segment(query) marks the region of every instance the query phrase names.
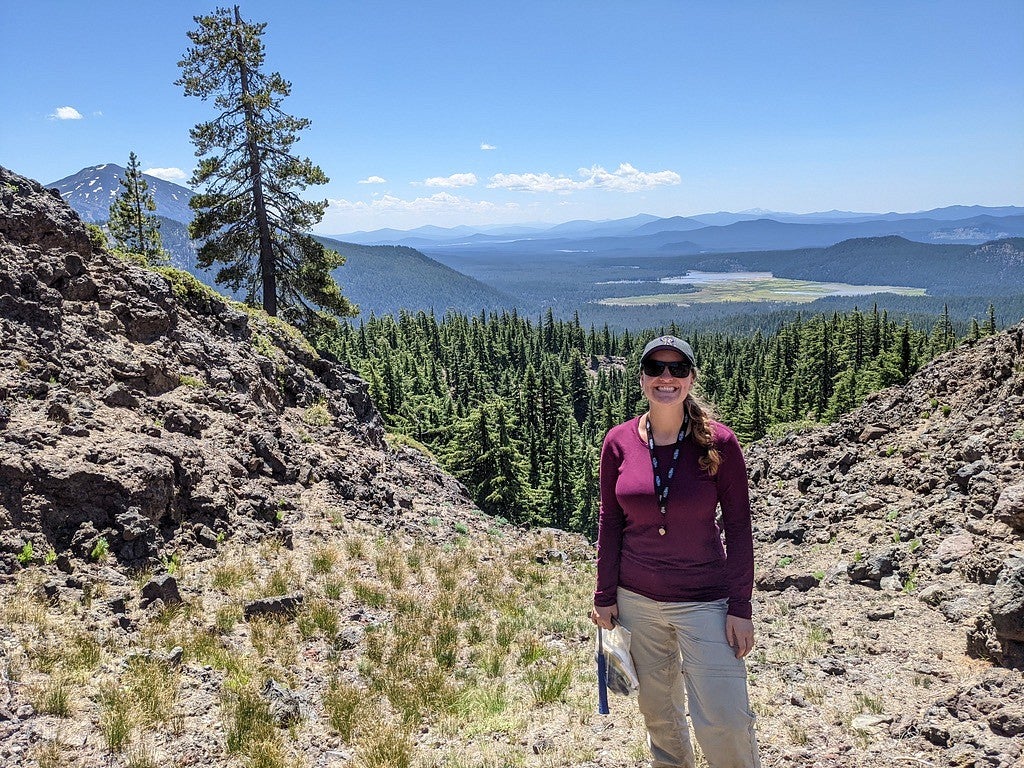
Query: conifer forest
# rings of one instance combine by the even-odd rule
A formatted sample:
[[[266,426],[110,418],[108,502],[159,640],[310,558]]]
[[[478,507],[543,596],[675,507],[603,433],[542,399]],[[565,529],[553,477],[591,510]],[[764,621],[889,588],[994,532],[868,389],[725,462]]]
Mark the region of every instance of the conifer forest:
[[[689,339],[696,354],[699,373],[695,392],[711,407],[715,418],[733,428],[744,445],[760,437],[832,420],[859,405],[867,394],[905,381],[932,357],[996,331],[995,310],[990,306],[985,322],[974,321],[960,334],[946,311],[927,329],[907,318],[898,321],[876,307],[870,311],[794,316],[769,333],[738,335],[720,331],[687,333],[674,325],[636,333],[582,327],[577,316],[571,321],[556,319],[551,310],[534,321],[514,312],[465,314],[401,313],[340,325],[314,339],[319,350],[353,366],[366,380],[393,442],[406,443],[430,454],[466,485],[481,510],[516,524],[557,527],[595,536],[597,525],[597,461],[604,434],[612,426],[644,410],[637,375],[640,351],[650,338],[667,333]]]

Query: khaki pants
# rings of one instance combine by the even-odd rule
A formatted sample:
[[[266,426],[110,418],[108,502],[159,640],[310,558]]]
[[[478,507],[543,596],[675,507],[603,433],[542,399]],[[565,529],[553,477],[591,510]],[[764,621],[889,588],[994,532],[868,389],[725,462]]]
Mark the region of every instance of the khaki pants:
[[[750,710],[744,661],[736,658],[725,637],[727,600],[704,602],[658,602],[621,588],[617,592],[618,619],[631,633],[631,652],[639,679],[639,707],[647,726],[654,768],[694,768],[695,760],[687,723],[687,704],[696,739],[710,768],[760,768],[754,728],[755,716]]]

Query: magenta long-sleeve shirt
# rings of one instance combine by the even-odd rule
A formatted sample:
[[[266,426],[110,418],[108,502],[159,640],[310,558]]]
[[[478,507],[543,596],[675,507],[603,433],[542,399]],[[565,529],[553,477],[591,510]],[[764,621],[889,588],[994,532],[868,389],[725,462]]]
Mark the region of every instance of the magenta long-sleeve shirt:
[[[616,590],[620,586],[654,600],[666,602],[728,600],[728,614],[750,619],[753,578],[753,547],[747,473],[742,451],[732,430],[712,421],[713,438],[723,461],[714,477],[697,465],[703,450],[690,438],[683,440],[674,477],[671,481],[667,511],[663,522],[656,496],[649,449],[638,433],[638,419],[633,419],[609,430],[602,448],[600,470],[600,508],[595,606],[616,604]],[[664,477],[671,462],[673,446],[655,447]],[[722,505],[721,530],[716,521],[716,508]],[[664,524],[666,535],[658,534]]]

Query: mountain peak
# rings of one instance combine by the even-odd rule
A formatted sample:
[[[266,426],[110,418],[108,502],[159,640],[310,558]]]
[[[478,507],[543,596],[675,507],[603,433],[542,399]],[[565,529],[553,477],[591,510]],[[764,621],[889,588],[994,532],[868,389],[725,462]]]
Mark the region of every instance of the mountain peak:
[[[76,210],[84,221],[98,223],[108,221],[110,204],[122,190],[119,181],[126,173],[125,168],[115,163],[104,163],[84,168],[72,175],[44,185],[48,188],[56,188],[64,200]],[[193,214],[188,202],[195,193],[185,187],[142,173],[156,204],[156,214],[183,224],[191,222]]]

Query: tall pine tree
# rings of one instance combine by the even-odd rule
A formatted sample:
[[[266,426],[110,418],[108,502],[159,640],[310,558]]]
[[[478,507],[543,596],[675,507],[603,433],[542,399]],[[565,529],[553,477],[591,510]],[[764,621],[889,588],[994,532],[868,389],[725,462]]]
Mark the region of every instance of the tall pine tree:
[[[142,173],[135,153],[131,151],[124,178],[118,179],[122,188],[110,208],[108,226],[110,234],[118,248],[141,255],[151,262],[157,262],[167,260],[159,231],[160,221],[154,213],[156,206],[154,198]]]
[[[218,114],[213,120],[197,124],[189,133],[200,161],[190,183],[204,189],[189,202],[196,212],[189,235],[204,242],[199,251],[199,267],[223,264],[215,279],[235,291],[244,290],[246,301],[254,304],[259,296],[266,313],[301,323],[317,320],[325,312],[340,316],[353,315],[356,310],[342,294],[330,271],[344,264],[344,258],[308,234],[322,218],[328,202],[305,201],[298,194],[308,186],[328,183],[321,168],[291,153],[294,144],[311,121],[286,114],[280,106],[292,87],[279,73],[263,73],[264,47],[261,39],[266,25],[243,22],[238,7],[217,9],[210,15],[193,17],[199,27],[187,34],[193,44],[178,64],[183,73],[176,83],[183,86],[185,95],[205,100],[212,95]]]

